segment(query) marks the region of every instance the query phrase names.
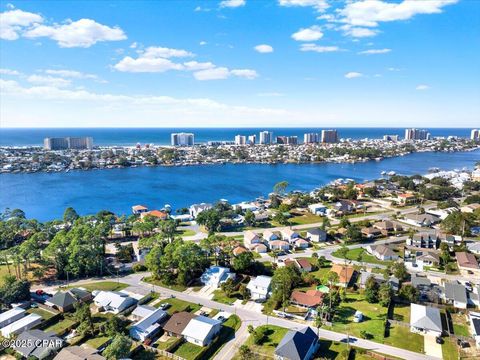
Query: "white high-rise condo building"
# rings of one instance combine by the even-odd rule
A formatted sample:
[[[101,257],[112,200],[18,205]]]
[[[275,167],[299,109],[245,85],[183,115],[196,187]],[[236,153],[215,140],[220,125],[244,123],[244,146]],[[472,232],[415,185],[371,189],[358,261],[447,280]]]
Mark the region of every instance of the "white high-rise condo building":
[[[478,129],[472,129],[471,132],[471,140],[478,141],[480,140],[480,130]]]
[[[75,150],[92,149],[93,147],[93,137],[63,137],[59,138],[44,138],[44,148],[47,150],[56,150],[77,149]]]
[[[246,145],[246,136],[242,135],[236,135],[235,138],[235,145]]]
[[[304,143],[318,143],[319,141],[319,134],[317,133],[305,133],[304,136]]]
[[[256,143],[256,135],[251,135],[249,136],[248,137],[248,144],[251,145],[255,145]]]
[[[405,129],[405,139],[408,140],[429,140],[431,137],[430,133],[426,130],[422,129],[409,128],[411,129]]]
[[[262,144],[272,144],[273,140],[273,132],[266,131],[262,131],[259,135],[259,143]]]
[[[194,134],[192,133],[185,133],[181,132],[183,133],[172,133],[171,136],[171,145],[174,146],[193,146],[194,144]]]
[[[334,143],[338,142],[338,135],[337,130],[322,130],[321,137],[321,142],[324,143]]]

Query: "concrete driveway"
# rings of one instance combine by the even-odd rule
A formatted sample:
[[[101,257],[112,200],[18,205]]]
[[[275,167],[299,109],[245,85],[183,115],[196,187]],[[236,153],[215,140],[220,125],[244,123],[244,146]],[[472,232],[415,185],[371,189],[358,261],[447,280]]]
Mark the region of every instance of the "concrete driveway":
[[[432,356],[437,358],[442,359],[443,355],[442,351],[442,347],[441,345],[436,343],[436,337],[432,335],[424,335],[424,347],[426,355]]]

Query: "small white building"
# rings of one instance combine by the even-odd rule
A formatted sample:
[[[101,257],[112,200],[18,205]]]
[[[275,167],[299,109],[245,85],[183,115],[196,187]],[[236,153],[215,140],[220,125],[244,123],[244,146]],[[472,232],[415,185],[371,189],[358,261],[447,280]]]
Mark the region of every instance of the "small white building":
[[[31,314],[24,317],[4,327],[0,330],[3,337],[8,338],[15,335],[22,333],[24,331],[29,330],[42,322],[42,317],[37,314]]]
[[[229,279],[235,279],[235,273],[231,273],[229,269],[224,267],[216,266],[210,266],[202,275],[200,279],[203,284],[207,286],[211,286],[216,288]]]
[[[292,242],[293,242],[300,237],[299,233],[296,232],[290,228],[284,228],[280,231],[281,233],[282,239],[291,243]]]
[[[266,300],[269,296],[271,288],[271,282],[272,278],[268,276],[261,275],[256,277],[255,279],[251,279],[246,288],[250,291],[251,299],[254,300]]]
[[[212,208],[212,205],[207,203],[201,203],[199,204],[194,204],[190,206],[189,211],[190,216],[194,219],[203,211],[208,210]]]
[[[326,241],[327,237],[327,232],[324,230],[317,228],[313,228],[315,229],[311,229],[307,230],[306,234],[306,238],[311,241],[314,242],[322,242]]]
[[[308,205],[308,208],[311,213],[315,215],[319,215],[322,216],[326,214],[327,208],[326,206],[320,203],[314,203],[316,204],[312,204]]]
[[[183,337],[189,342],[199,346],[206,346],[210,344],[213,339],[217,336],[221,329],[221,321],[213,319],[203,316],[197,316],[189,321],[186,327],[182,332]]]
[[[393,250],[388,247],[384,245],[380,245],[374,246],[375,245],[370,245],[366,247],[367,252],[376,257],[378,260],[385,261],[397,260],[399,257]]]
[[[167,317],[167,313],[160,309],[156,309],[148,313],[145,311],[142,311],[147,315],[135,323],[130,328],[129,332],[131,337],[136,340],[142,341],[142,342],[156,334],[160,329],[160,325],[159,323]],[[147,310],[146,308],[141,310]]]
[[[424,334],[428,334],[436,336],[441,336],[442,332],[442,325],[439,308],[436,308],[412,303],[411,305],[410,324],[410,328],[411,332]]]
[[[125,293],[120,292],[104,291],[100,291],[93,299],[95,305],[100,309],[102,309],[106,312],[117,314],[130,307],[136,304],[137,300],[129,296]]]
[[[0,328],[2,328],[16,321],[25,316],[26,312],[25,309],[19,307],[15,307],[11,309],[0,314]]]

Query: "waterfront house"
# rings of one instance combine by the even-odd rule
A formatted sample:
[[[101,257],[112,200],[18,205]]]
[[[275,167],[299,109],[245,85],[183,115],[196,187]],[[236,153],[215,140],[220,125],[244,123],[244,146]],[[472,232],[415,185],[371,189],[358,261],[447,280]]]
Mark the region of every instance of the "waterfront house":
[[[336,272],[339,277],[339,282],[335,285],[344,287],[347,286],[347,288],[350,284],[355,271],[353,267],[337,264],[333,264],[331,271]]]
[[[140,214],[141,219],[143,219],[146,217],[153,217],[161,220],[165,220],[168,219],[169,215],[166,211],[154,210],[151,211],[143,212]]]
[[[288,241],[290,243],[295,242],[300,236],[298,233],[290,228],[287,227],[280,230],[281,236],[284,241]]]
[[[142,205],[134,205],[136,206],[132,206],[132,213],[135,215],[140,215],[141,213],[148,212],[148,208]]]
[[[130,336],[134,339],[142,342],[149,338],[152,338],[161,329],[160,324],[163,320],[167,318],[168,314],[163,310],[154,308],[154,310],[152,310],[148,313],[145,311],[146,316],[140,319],[130,327],[129,332]],[[146,308],[142,309],[146,310]]]
[[[208,203],[202,203],[198,204],[194,204],[189,207],[189,213],[194,220],[198,215],[200,213],[203,211],[208,210],[212,208],[212,205]]]
[[[475,340],[476,346],[478,348],[480,348],[480,313],[478,312],[469,312],[468,318],[469,318],[470,327],[470,331],[472,335],[472,336]]]
[[[99,351],[88,346],[80,346],[74,345],[76,346],[71,346],[63,348],[52,360],[105,360],[106,358],[97,353]]]
[[[441,336],[442,334],[442,323],[439,309],[437,308],[411,303],[410,320],[410,331],[416,333],[428,335]]]
[[[174,313],[165,324],[163,327],[164,331],[170,336],[181,337],[183,331],[191,320],[197,316],[193,313],[182,311],[183,312]]]
[[[319,338],[310,327],[306,327],[300,330],[289,330],[282,339],[276,348],[275,347],[274,356],[275,360],[309,360],[313,358],[319,346],[318,342]]]
[[[461,273],[466,276],[471,275],[480,275],[480,268],[478,262],[476,258],[473,254],[465,252],[456,252],[456,257],[457,265]]]
[[[26,310],[20,307],[15,307],[11,309],[0,314],[0,328],[2,328],[22,318],[26,315]]]
[[[59,350],[63,345],[63,340],[56,336],[54,332],[46,332],[36,329],[32,329],[23,332],[19,334],[14,345],[12,346],[18,354],[19,354],[24,358],[30,359],[35,358],[40,360],[49,358]]]
[[[115,314],[117,314],[136,304],[137,300],[127,295],[126,293],[109,291],[100,291],[93,299],[95,305],[98,309]]]
[[[235,273],[230,272],[230,269],[224,267],[218,266],[210,266],[201,276],[200,280],[204,285],[213,287],[218,288],[221,284],[225,282],[229,279],[235,279]]]
[[[34,327],[40,324],[44,320],[40,315],[32,313],[30,315],[23,317],[18,320],[7,325],[0,330],[1,333],[4,338],[9,338],[18,334],[24,331],[29,330]]]
[[[398,260],[399,256],[391,249],[388,247],[384,245],[380,245],[374,246],[375,245],[370,245],[366,247],[367,252],[374,256],[379,260],[383,261],[387,261]]]
[[[260,275],[253,279],[251,279],[246,288],[250,291],[251,299],[254,300],[266,300],[269,296],[271,288],[271,282],[272,278],[268,276]]]
[[[322,242],[326,241],[327,237],[327,232],[324,230],[317,228],[313,228],[315,229],[311,229],[307,230],[306,234],[306,238],[311,241],[314,242]]]
[[[319,215],[322,216],[326,214],[327,208],[324,204],[318,203],[314,204],[312,204],[308,205],[308,208],[311,213],[315,215]]]
[[[253,245],[263,243],[263,241],[261,237],[256,233],[253,231],[249,230],[249,231],[244,232],[244,244],[246,248],[251,250],[253,247]]]
[[[182,332],[182,336],[189,342],[199,346],[208,346],[221,330],[222,322],[205,316],[196,316],[189,321],[187,325]]]
[[[455,308],[466,309],[468,301],[467,298],[467,292],[465,286],[455,281],[455,282],[446,282],[442,293],[442,297],[445,302],[453,305]]]
[[[305,292],[299,291],[296,290],[292,292],[290,299],[291,304],[306,308],[310,308],[314,309],[319,306],[322,302],[323,297],[323,293],[317,290],[310,289]]]

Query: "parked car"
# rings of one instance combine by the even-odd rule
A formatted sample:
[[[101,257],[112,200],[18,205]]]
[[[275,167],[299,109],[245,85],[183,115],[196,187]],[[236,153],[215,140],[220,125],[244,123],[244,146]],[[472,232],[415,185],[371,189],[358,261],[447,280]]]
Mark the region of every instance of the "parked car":
[[[357,323],[359,323],[363,321],[363,313],[357,310],[354,315],[353,321]]]
[[[436,343],[439,344],[443,344],[444,342],[444,341],[441,337],[437,336],[439,337],[436,337]]]
[[[162,310],[165,310],[169,308],[170,306],[171,308],[171,304],[167,303],[162,303],[164,304],[161,304],[159,308]]]
[[[226,317],[220,316],[216,319],[218,320],[222,322],[222,323],[226,321],[228,319],[224,318]]]

